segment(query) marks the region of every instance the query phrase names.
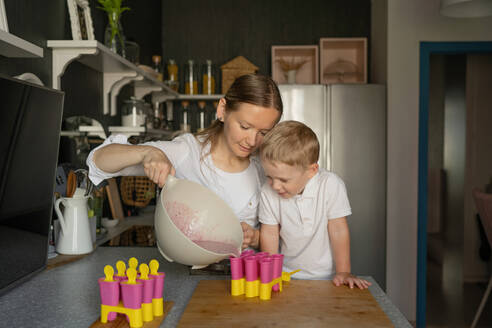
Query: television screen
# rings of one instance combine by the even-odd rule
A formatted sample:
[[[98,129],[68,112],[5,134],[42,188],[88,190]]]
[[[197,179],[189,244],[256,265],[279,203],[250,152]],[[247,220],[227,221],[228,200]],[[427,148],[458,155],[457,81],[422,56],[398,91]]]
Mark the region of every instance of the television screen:
[[[0,75],[0,129],[1,133],[0,144],[0,292],[6,291],[34,273],[44,268],[46,264],[49,232],[53,203],[54,184],[58,153],[64,94],[59,91]]]

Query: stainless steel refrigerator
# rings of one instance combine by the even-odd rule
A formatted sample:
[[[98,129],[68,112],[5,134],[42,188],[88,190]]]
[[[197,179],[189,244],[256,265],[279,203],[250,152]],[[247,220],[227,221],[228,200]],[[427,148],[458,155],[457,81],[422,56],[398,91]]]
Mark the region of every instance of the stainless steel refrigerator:
[[[348,218],[351,238],[351,254],[352,272],[358,275],[371,275],[383,289],[385,289],[386,255],[386,99],[384,85],[366,84],[300,85],[279,85],[284,107],[283,120],[295,120],[303,122],[312,128],[317,135],[320,142],[320,166],[338,174],[345,183],[353,214]]]

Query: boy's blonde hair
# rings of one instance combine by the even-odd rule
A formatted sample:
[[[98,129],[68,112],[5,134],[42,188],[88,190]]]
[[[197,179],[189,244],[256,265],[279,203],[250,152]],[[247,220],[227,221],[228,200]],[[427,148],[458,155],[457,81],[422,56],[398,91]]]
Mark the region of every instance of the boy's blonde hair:
[[[317,164],[319,157],[319,143],[316,134],[309,127],[302,123],[297,121],[284,121],[279,123],[270,131],[266,135],[260,147],[260,156],[262,160],[274,161],[293,166],[299,166],[305,168],[312,164]]]

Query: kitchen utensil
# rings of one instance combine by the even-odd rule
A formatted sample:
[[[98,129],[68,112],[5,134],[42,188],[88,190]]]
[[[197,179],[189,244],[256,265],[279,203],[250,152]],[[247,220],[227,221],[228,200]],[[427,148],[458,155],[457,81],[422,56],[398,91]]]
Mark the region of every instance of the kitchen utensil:
[[[76,189],[77,185],[77,180],[75,172],[72,170],[70,170],[67,178],[67,182],[66,197],[68,198],[72,197]]]
[[[80,190],[75,197],[67,197],[59,198],[55,203],[55,211],[59,220],[61,228],[56,245],[56,251],[61,254],[75,255],[76,254],[86,254],[92,252],[93,248],[92,240],[88,217],[87,200],[89,197],[83,196],[85,190],[79,189]],[[60,202],[65,206],[62,214],[60,208]]]
[[[193,266],[193,268],[202,268],[212,263],[217,262],[232,255],[239,256],[243,238],[242,229],[238,219],[230,207],[214,193],[202,185],[187,180],[177,179],[170,174],[157,202],[155,216],[155,231],[158,249],[167,260]],[[230,249],[226,250],[225,245],[229,245]]]

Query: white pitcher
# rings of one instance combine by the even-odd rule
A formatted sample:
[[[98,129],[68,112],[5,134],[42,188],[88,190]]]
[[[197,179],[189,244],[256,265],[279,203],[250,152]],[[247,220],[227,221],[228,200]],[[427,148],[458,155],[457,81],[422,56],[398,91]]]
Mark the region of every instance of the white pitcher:
[[[61,229],[56,244],[56,249],[57,253],[71,255],[82,254],[86,254],[93,251],[93,247],[88,216],[87,200],[90,197],[81,195],[75,195],[71,198],[59,198],[55,203],[55,210],[59,219]],[[61,202],[64,206],[63,214],[62,214],[59,207]]]

